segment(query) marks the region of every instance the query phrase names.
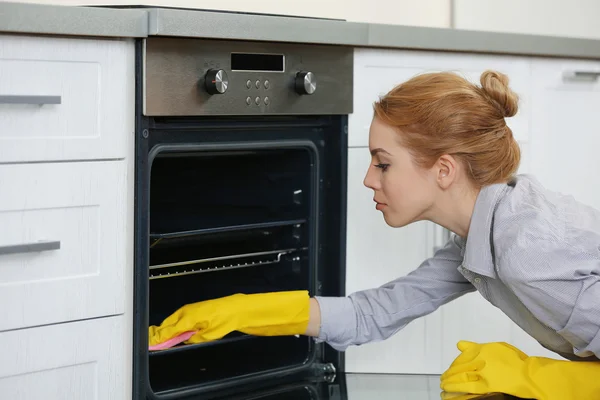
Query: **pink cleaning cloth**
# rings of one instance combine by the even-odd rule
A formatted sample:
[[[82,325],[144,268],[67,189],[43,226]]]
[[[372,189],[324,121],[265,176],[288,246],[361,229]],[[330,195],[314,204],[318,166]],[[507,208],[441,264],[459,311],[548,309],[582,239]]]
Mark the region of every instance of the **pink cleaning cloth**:
[[[185,341],[192,337],[197,331],[187,331],[164,342],[153,346],[149,346],[150,351],[167,349]]]

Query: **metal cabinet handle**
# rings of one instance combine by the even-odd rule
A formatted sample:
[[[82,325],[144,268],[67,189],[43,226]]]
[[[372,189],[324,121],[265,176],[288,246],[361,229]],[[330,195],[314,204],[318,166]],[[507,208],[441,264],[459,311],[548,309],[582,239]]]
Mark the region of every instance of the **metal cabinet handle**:
[[[33,104],[37,105],[54,104],[61,104],[61,96],[31,95],[0,95],[0,104]]]
[[[600,71],[578,71],[574,70],[572,71],[565,71],[563,74],[563,78],[566,80],[580,80],[593,81],[597,80],[600,76]]]
[[[39,252],[43,251],[56,250],[60,249],[60,241],[40,241],[38,242],[30,243],[14,245],[0,246],[0,255],[16,254],[23,253]]]

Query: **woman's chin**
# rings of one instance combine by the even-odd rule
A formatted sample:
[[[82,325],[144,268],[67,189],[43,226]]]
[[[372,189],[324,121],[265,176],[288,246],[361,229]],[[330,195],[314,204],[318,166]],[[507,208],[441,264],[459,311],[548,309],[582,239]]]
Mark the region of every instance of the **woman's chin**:
[[[398,228],[403,227],[409,224],[410,222],[405,221],[404,219],[398,216],[388,212],[382,212],[382,213],[384,220],[388,226],[392,227],[393,228]]]

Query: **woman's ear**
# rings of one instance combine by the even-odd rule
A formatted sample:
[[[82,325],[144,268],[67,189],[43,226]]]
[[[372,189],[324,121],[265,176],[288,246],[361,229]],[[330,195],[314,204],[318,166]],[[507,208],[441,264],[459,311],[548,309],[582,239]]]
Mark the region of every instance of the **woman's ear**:
[[[437,182],[441,189],[445,189],[449,188],[456,179],[458,170],[458,162],[453,156],[449,155],[442,155],[437,161],[434,167],[435,169]]]

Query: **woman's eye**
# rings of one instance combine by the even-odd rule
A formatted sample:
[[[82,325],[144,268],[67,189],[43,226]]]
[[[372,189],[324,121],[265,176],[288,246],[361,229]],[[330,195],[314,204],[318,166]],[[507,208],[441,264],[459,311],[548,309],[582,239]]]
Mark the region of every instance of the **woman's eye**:
[[[386,171],[389,166],[389,164],[383,164],[379,163],[381,164],[376,164],[375,167],[382,169],[384,171]]]

